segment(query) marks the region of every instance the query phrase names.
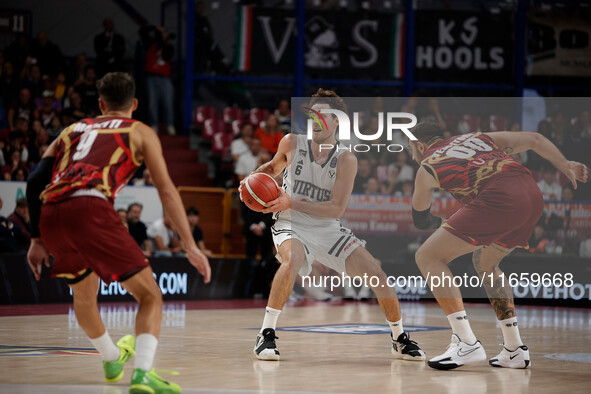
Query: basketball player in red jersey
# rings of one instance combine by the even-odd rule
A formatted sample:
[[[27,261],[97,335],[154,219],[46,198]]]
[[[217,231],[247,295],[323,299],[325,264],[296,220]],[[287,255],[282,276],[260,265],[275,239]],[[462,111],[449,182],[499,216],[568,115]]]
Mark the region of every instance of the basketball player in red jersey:
[[[494,367],[526,368],[531,365],[528,348],[522,343],[518,330],[512,290],[499,267],[500,260],[517,247],[527,247],[528,240],[543,211],[543,197],[529,170],[511,158],[510,154],[531,150],[548,160],[566,176],[577,188],[577,181],[587,182],[588,171],[585,165],[567,160],[550,141],[538,133],[516,132],[470,133],[444,140],[442,130],[435,124],[421,123],[412,131],[418,140],[410,142],[414,159],[421,164],[416,176],[412,205],[414,223],[420,229],[437,229],[416,252],[416,261],[424,276],[452,276],[447,264],[459,256],[472,252],[474,266],[479,276],[494,277],[492,285],[485,280],[485,288],[500,323],[505,343],[499,354],[488,361]],[[485,360],[485,351],[470,328],[459,289],[453,286],[432,288],[433,293],[449,320],[453,331],[451,343],[445,353],[428,361],[429,366],[438,369],[453,369],[465,364]],[[437,189],[448,191],[464,205],[446,221],[430,214],[433,192]]]
[[[210,267],[207,259],[198,248],[193,239],[181,199],[169,176],[158,137],[147,125],[132,119],[132,113],[137,107],[134,81],[127,73],[107,73],[97,84],[100,108],[103,115],[97,118],[81,120],[67,127],[46,151],[37,169],[28,179],[27,196],[31,212],[32,242],[28,254],[29,264],[38,280],[43,262],[49,267],[49,253],[55,258],[52,276],[66,278],[73,293],[74,309],[79,323],[102,356],[106,380],[113,383],[123,377],[123,365],[135,353],[135,365],[130,388],[131,393],[177,393],[182,389],[177,385],[163,380],[152,369],[161,323],[162,295],[155,281],[148,261],[123,225],[113,206],[114,199],[144,160],[158,190],[164,208],[171,218],[185,244],[189,261],[204,277],[204,283],[210,282]],[[137,339],[126,335],[115,345],[110,338],[99,315],[96,298],[99,277],[107,283],[118,280],[139,302],[135,328]]]

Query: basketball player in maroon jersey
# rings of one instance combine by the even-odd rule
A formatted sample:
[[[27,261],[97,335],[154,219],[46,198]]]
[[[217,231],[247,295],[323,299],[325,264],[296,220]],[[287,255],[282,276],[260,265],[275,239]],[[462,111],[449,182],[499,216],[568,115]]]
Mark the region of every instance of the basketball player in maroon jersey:
[[[130,393],[180,393],[180,386],[163,380],[152,369],[161,324],[162,295],[154,280],[149,262],[122,223],[113,206],[114,199],[144,160],[149,170],[165,210],[171,218],[185,245],[189,261],[204,277],[205,284],[210,281],[210,268],[208,260],[198,248],[193,239],[181,199],[168,173],[158,136],[146,125],[131,118],[139,102],[135,98],[135,82],[127,73],[107,73],[97,84],[100,108],[103,115],[96,118],[82,120],[67,127],[46,151],[37,169],[29,178],[27,188],[32,230],[32,243],[28,253],[28,260],[35,276],[39,280],[42,262],[49,267],[49,253],[55,258],[51,276],[66,278],[73,293],[74,309],[79,323],[103,358],[106,381],[115,382],[123,377],[123,365],[135,353],[136,357]],[[135,328],[137,339],[126,335],[115,345],[110,338],[99,315],[96,297],[100,278],[107,283],[118,280],[139,302]]]
[[[437,229],[416,252],[416,261],[424,276],[452,276],[447,264],[459,256],[472,252],[474,266],[479,275],[493,275],[494,281],[484,285],[501,326],[504,339],[503,350],[488,362],[494,367],[525,368],[531,365],[528,348],[522,343],[518,330],[512,290],[498,266],[503,257],[517,247],[527,247],[528,240],[543,211],[543,201],[541,193],[529,170],[511,158],[510,154],[531,150],[548,160],[568,178],[576,189],[577,181],[587,182],[588,171],[585,165],[567,160],[553,144],[541,134],[528,132],[513,132],[473,133],[457,136],[444,140],[442,130],[435,124],[421,123],[412,131],[418,141],[410,141],[413,157],[421,166],[417,173],[412,201],[413,219],[419,229]],[[429,366],[438,369],[451,369],[470,363],[486,360],[486,353],[470,328],[459,289],[452,286],[432,288],[432,292],[449,319],[453,331],[451,343],[445,353],[428,361]],[[464,205],[445,222],[430,213],[433,192],[438,189],[449,192]]]

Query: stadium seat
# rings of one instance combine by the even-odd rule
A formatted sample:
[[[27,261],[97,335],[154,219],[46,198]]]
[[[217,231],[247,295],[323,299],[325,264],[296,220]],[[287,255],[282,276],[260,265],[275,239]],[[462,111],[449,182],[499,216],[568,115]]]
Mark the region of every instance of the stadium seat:
[[[235,119],[237,120],[233,120],[231,124],[231,129],[233,133],[234,136],[238,135],[240,133],[243,123],[244,125],[244,120],[240,119]]]
[[[208,106],[200,106],[195,109],[194,123],[199,126],[202,126],[206,120],[211,119],[217,119],[218,115],[217,111],[214,107]]]
[[[253,108],[249,111],[248,116],[248,121],[256,128],[261,127],[261,123],[265,122],[270,112],[266,109],[258,108]]]
[[[227,123],[231,123],[236,120],[243,120],[244,118],[244,112],[241,108],[231,107],[227,107],[223,109],[222,115],[222,119]]]
[[[213,136],[219,133],[225,133],[226,127],[225,122],[221,119],[206,119],[203,125],[203,129],[202,134],[203,138],[210,140],[213,139]]]
[[[508,119],[504,117],[495,115],[491,115],[490,118],[490,131],[504,131],[508,130],[509,124]]]
[[[234,138],[232,131],[228,132],[224,131],[223,132],[219,132],[213,135],[212,141],[212,145],[211,149],[212,153],[220,155],[222,159],[226,157],[230,151],[232,141]]]

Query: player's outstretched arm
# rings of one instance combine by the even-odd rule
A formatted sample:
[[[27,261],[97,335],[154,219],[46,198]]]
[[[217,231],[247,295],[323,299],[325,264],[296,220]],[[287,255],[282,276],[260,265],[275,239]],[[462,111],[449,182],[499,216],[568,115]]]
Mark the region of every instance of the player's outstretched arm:
[[[164,159],[160,142],[157,136],[152,129],[142,124],[137,126],[133,137],[133,141],[139,159],[143,159],[150,172],[153,182],[157,189],[162,203],[165,210],[170,217],[186,248],[189,261],[191,262],[204,277],[204,282],[209,283],[211,275],[211,270],[208,259],[198,248],[193,238],[181,198],[169,175]]]
[[[412,214],[415,227],[422,230],[426,230],[438,228],[443,222],[442,218],[432,215],[430,211],[434,191],[439,187],[438,183],[431,174],[429,174],[422,165],[417,172],[415,180],[415,186],[412,199]]]
[[[522,152],[528,150],[532,150],[542,157],[551,162],[554,166],[568,177],[576,190],[578,181],[585,183],[588,178],[588,169],[584,164],[567,160],[557,147],[549,140],[541,134],[533,132],[505,132],[493,132],[487,134],[501,150],[507,154],[512,154]]]
[[[287,194],[280,188],[280,197],[269,203],[268,207],[262,212],[267,213],[293,209],[302,212],[321,217],[334,218],[340,218],[344,213],[347,207],[348,201],[353,189],[354,181],[357,171],[357,160],[353,153],[345,152],[338,159],[336,179],[331,194],[331,200],[323,202],[310,202],[291,200]]]
[[[29,210],[31,233],[31,243],[27,255],[27,260],[36,280],[40,280],[41,266],[43,263],[50,268],[49,254],[42,241],[39,229],[39,221],[41,212],[42,204],[39,198],[46,186],[51,181],[53,165],[54,165],[56,153],[56,148],[59,139],[55,139],[50,145],[44,154],[42,159],[35,170],[30,175],[27,181],[27,199]]]

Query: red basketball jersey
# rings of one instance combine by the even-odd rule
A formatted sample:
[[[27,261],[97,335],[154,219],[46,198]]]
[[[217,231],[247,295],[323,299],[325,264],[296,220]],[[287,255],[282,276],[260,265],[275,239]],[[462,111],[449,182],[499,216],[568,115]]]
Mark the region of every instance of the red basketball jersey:
[[[82,189],[96,189],[106,196],[110,201],[114,200],[119,192],[127,183],[141,163],[135,159],[133,149],[131,144],[132,134],[136,126],[141,123],[132,119],[112,117],[99,117],[90,119],[84,119],[71,125],[62,132],[58,138],[56,153],[56,159],[52,174],[52,179],[49,185],[39,198],[46,202],[57,202],[67,199],[72,193]]]
[[[455,136],[449,139],[437,142],[430,147],[420,164],[438,180],[441,190],[448,191],[459,201],[466,204],[473,200],[490,180],[501,174],[514,173],[525,173],[530,174],[529,170],[500,150],[489,136],[478,132]]]

